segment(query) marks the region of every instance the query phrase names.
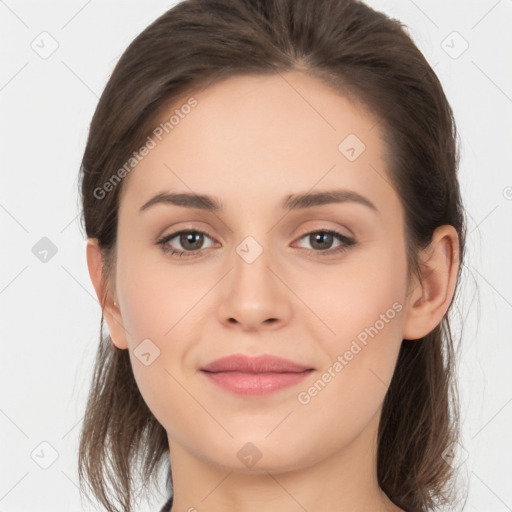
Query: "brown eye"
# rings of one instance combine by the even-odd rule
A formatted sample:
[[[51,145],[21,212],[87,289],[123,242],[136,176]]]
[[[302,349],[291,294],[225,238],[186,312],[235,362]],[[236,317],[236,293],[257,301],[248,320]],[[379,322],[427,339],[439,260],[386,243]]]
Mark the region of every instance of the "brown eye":
[[[156,243],[161,245],[164,251],[170,253],[171,255],[188,256],[192,256],[202,249],[206,238],[211,239],[207,234],[200,231],[192,230],[183,230],[165,236]],[[173,244],[179,248],[177,249],[173,248]],[[176,241],[171,244],[170,242],[176,239]]]
[[[354,240],[334,230],[320,230],[308,233],[307,233],[299,239],[307,239],[312,248],[310,249],[306,248],[309,253],[318,254],[326,253],[326,255],[330,255],[340,253],[346,250],[351,246],[355,244]],[[336,239],[340,242],[339,246],[331,249],[333,243]]]
[[[200,249],[204,241],[204,234],[197,232],[182,232],[179,236],[179,241],[182,247],[192,251]]]
[[[167,235],[160,239],[157,244],[161,245],[163,250],[173,256],[194,256],[202,251],[206,239],[213,240],[209,235],[203,232],[195,230],[183,230]],[[354,240],[334,230],[319,230],[304,234],[300,239],[307,239],[312,249],[305,248],[309,253],[323,256],[327,256],[341,253],[346,250],[351,246],[355,244]],[[338,246],[332,249],[333,243],[337,240],[340,242]]]
[[[334,240],[334,236],[330,233],[324,232],[314,233],[309,235],[309,239],[311,244],[313,248],[321,250],[325,249],[329,249],[332,244]]]

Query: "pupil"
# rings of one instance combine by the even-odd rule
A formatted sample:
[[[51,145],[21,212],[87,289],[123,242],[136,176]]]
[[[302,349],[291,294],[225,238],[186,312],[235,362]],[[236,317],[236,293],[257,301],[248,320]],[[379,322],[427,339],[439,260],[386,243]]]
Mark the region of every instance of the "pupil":
[[[332,239],[332,234],[328,233],[319,233],[315,235],[313,235],[313,237],[314,241],[312,245],[314,248],[317,243],[317,241],[319,241],[321,246],[316,248],[324,249],[326,248],[324,244],[324,246],[322,246],[322,240],[323,240],[325,244],[325,239],[326,237],[329,242],[331,237]]]
[[[182,243],[183,247],[187,248],[187,244],[189,241],[192,245],[192,247],[188,247],[191,250],[195,250],[201,248],[202,242],[202,234],[198,233],[189,233],[182,235],[180,242]],[[193,241],[194,237],[198,238],[195,243]]]

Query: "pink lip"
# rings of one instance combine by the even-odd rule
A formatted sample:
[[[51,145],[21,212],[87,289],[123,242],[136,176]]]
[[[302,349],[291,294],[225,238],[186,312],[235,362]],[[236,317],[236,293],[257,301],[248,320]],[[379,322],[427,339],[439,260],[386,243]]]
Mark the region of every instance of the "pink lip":
[[[251,395],[260,395],[274,392],[298,383],[311,373],[314,369],[289,360],[269,355],[254,357],[249,357],[242,354],[237,354],[216,360],[200,369],[204,375],[217,385],[236,394]]]

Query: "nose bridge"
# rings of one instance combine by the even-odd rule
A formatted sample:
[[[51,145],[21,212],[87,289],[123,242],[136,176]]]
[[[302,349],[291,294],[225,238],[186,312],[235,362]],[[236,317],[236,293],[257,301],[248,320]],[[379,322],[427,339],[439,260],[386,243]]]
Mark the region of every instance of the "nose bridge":
[[[235,255],[233,260],[234,268],[232,283],[238,293],[242,293],[249,296],[257,296],[261,299],[271,291],[272,284],[270,281],[271,273],[268,267],[272,265],[271,258],[271,252],[267,239],[259,241],[254,235],[248,235],[235,247]]]
[[[220,310],[221,320],[233,322],[234,320],[248,328],[254,328],[270,319],[274,322],[283,318],[286,314],[286,299],[280,287],[280,283],[271,270],[273,266],[272,259],[272,252],[268,245],[268,237],[261,241],[252,235],[248,235],[236,246],[232,261],[233,265],[231,276],[228,280],[228,289],[224,295]]]

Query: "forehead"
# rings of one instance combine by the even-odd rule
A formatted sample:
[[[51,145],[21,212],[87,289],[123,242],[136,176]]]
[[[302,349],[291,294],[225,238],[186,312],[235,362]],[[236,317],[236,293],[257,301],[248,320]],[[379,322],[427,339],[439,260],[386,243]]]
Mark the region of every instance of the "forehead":
[[[232,77],[186,96],[161,112],[153,125],[162,132],[160,139],[153,136],[155,145],[131,172],[123,188],[121,207],[137,209],[153,194],[176,189],[238,200],[241,208],[245,200],[274,197],[281,202],[283,195],[298,193],[314,188],[325,189],[331,187],[363,190],[378,203],[380,197],[394,194],[387,176],[386,148],[380,138],[378,119],[361,106],[317,80],[296,71],[273,75],[245,75]],[[182,108],[192,96],[195,101],[195,107]]]

